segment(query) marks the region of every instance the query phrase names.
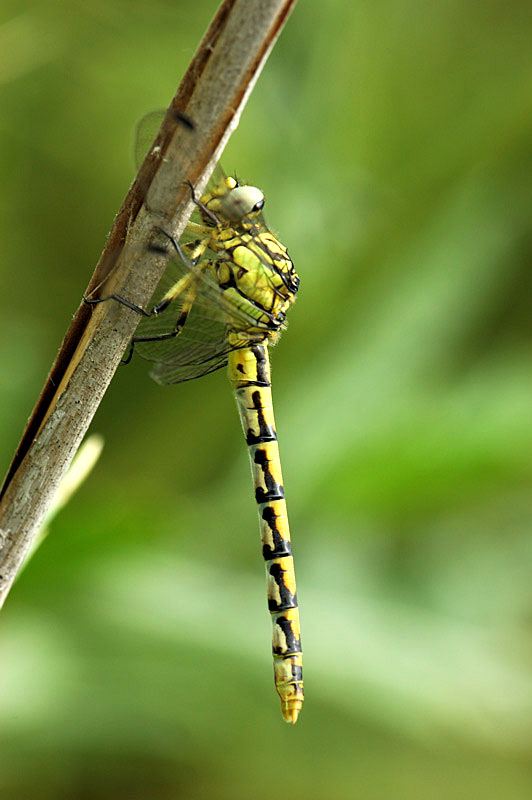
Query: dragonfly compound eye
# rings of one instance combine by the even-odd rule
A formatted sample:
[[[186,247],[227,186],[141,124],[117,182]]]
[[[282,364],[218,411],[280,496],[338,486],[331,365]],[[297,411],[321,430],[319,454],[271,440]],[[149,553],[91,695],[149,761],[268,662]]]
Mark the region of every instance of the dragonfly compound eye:
[[[236,220],[241,219],[252,212],[258,211],[264,206],[264,196],[261,190],[252,186],[245,185],[243,186],[238,186],[227,193],[222,201],[223,209],[228,218]]]

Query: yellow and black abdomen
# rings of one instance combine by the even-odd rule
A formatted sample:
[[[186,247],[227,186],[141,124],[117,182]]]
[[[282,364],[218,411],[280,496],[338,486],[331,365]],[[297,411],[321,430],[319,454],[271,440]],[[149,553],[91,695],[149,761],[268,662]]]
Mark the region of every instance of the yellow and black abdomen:
[[[288,722],[296,722],[303,700],[302,661],[300,630],[293,559],[272,403],[268,346],[266,342],[229,353],[229,376],[233,386],[249,451],[258,507],[263,556],[265,560],[267,579],[268,605],[272,617],[275,684],[281,699],[283,717]]]

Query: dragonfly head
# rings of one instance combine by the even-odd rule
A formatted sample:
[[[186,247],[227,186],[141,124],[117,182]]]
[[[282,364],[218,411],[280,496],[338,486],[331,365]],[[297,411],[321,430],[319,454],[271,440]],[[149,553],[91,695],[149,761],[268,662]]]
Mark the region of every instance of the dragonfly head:
[[[224,176],[222,180],[207,194],[202,197],[202,201],[209,211],[229,223],[237,223],[247,218],[252,218],[259,214],[264,205],[265,199],[261,190],[256,187],[248,185],[240,185],[236,178]]]
[[[221,199],[221,209],[223,214],[230,220],[241,220],[251,214],[260,212],[264,205],[265,199],[261,190],[256,187],[247,185],[238,185],[229,190]]]

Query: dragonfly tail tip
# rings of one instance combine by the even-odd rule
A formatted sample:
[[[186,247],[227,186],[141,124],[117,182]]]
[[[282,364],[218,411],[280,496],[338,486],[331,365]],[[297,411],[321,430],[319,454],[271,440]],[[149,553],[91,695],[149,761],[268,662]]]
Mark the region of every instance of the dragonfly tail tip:
[[[282,709],[282,714],[285,721],[289,724],[296,724],[300,711],[300,707],[292,707],[288,708]]]

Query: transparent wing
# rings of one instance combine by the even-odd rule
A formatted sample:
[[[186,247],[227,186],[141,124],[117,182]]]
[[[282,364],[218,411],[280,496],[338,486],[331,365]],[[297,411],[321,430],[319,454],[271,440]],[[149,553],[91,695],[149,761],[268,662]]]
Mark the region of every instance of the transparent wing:
[[[139,168],[147,154],[158,132],[165,117],[165,110],[158,110],[149,113],[142,118],[138,124],[135,132],[134,153],[136,166]]]
[[[157,135],[166,115],[166,110],[155,110],[145,115],[138,123],[135,132],[134,151],[135,165],[139,168],[150,149]],[[215,186],[219,186],[226,176],[219,163],[215,168],[209,180],[206,191],[208,191]],[[175,112],[178,119],[183,124],[193,133],[194,128],[194,123],[181,113]],[[191,215],[191,220],[198,223],[203,223],[204,221],[197,207]]]
[[[139,122],[136,129],[134,149],[136,164],[139,168],[157,135],[166,114],[166,110],[155,110],[145,115]],[[258,255],[268,266],[269,262],[267,254],[263,254],[264,247],[259,243],[259,234],[269,232],[269,230],[262,213],[254,215],[253,221],[245,226],[236,225],[234,231],[238,234],[249,233],[254,240],[258,241]],[[224,182],[226,175],[220,164],[216,165],[205,191],[209,191],[215,187],[219,187]],[[204,223],[205,221],[197,207],[191,215],[191,222]],[[180,120],[192,130],[194,126],[192,121],[187,119],[184,115],[178,114]],[[185,232],[182,241],[186,241],[191,238]]]
[[[142,319],[137,329],[135,337],[135,353],[156,364],[150,374],[160,383],[167,384],[180,382],[199,377],[222,367],[227,363],[227,355],[232,350],[248,346],[262,337],[256,328],[257,323],[253,308],[244,297],[239,302],[229,299],[215,281],[203,273],[204,261],[192,271],[190,287],[193,294],[193,301],[184,326],[177,336],[157,340],[157,336],[166,336],[174,331],[187,301],[187,292],[182,293],[158,316]],[[191,275],[191,270],[178,259],[171,257],[151,301],[150,307],[154,306],[164,297],[168,290],[186,275]],[[146,338],[153,339],[149,341],[141,341]],[[228,337],[231,332],[231,344]]]
[[[150,304],[150,308],[160,302],[170,288],[188,274],[191,278],[190,285],[194,298],[185,323],[177,336],[172,335],[190,298],[186,291],[169,305],[165,311],[154,317],[141,319],[135,338],[135,351],[142,357],[155,363],[151,374],[158,382],[166,384],[180,382],[202,376],[225,365],[229,351],[247,346],[264,338],[269,329],[277,331],[281,324],[247,296],[236,291],[225,292],[206,271],[209,260],[224,261],[224,253],[207,251],[197,267],[190,268],[169,251],[167,267]],[[261,213],[256,213],[232,224],[231,230],[235,240],[241,239],[242,245],[251,248],[263,267],[257,273],[257,281],[268,282],[273,294],[279,294],[279,278],[284,279],[268,246],[270,233]],[[137,126],[135,148],[136,162],[141,163],[153,142],[165,115],[165,111],[155,111],[143,117]],[[206,191],[214,190],[218,197],[225,184],[225,174],[218,164]],[[190,219],[204,227],[215,226],[216,221],[208,217],[198,205]],[[186,248],[187,242],[198,241],[198,232],[186,230],[179,243]],[[260,292],[249,291],[250,296],[257,296]],[[193,130],[193,124],[189,121],[184,122]],[[168,242],[167,249],[172,250]]]

